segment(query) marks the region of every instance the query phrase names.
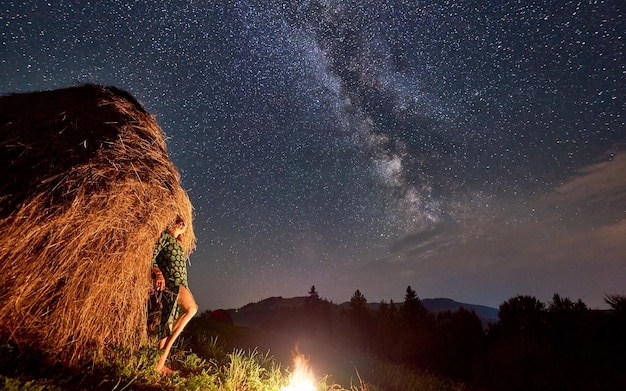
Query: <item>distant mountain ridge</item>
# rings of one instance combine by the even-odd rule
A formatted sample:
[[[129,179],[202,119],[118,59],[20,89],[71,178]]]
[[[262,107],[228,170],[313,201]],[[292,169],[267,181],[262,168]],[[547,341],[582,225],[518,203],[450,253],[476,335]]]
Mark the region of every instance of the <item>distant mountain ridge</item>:
[[[474,311],[479,318],[493,322],[498,321],[498,314],[499,310],[495,308],[481,305],[472,304],[456,302],[455,300],[444,298],[435,298],[431,299],[423,299],[422,301],[426,309],[431,312],[439,312],[448,310],[453,311],[463,308],[472,311]]]
[[[236,325],[253,328],[259,328],[265,321],[271,317],[274,311],[304,306],[307,297],[295,297],[291,298],[275,297],[270,297],[255,303],[250,303],[238,309],[231,309],[227,310]],[[493,323],[498,320],[498,309],[486,306],[458,302],[454,300],[445,298],[421,299],[425,308],[430,312],[455,311],[463,308],[470,311],[474,311],[484,324]],[[339,304],[330,303],[333,308],[338,311],[349,308],[351,302],[346,302]],[[377,311],[381,303],[368,303],[368,307],[373,311]],[[402,302],[394,303],[397,307],[402,306]]]

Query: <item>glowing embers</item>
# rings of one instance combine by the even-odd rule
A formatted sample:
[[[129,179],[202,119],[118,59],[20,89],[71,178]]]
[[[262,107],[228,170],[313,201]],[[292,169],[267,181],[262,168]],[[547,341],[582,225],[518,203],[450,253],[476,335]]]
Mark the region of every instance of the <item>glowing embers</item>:
[[[282,391],[318,391],[314,385],[314,377],[312,372],[308,365],[308,361],[302,354],[297,354],[294,359],[294,369],[290,376],[290,384],[282,388]]]

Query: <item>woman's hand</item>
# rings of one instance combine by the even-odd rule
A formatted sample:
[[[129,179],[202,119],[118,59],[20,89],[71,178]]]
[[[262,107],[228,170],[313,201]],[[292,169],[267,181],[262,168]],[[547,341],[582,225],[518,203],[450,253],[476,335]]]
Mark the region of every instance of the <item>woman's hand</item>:
[[[163,275],[159,269],[157,268],[153,269],[153,271],[155,275],[155,288],[157,291],[161,291],[165,289],[165,280]]]

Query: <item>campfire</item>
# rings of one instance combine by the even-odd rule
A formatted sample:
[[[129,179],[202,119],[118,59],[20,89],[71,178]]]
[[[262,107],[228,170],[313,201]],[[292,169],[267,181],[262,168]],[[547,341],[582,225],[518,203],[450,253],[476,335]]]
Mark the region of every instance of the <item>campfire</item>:
[[[290,376],[290,384],[282,388],[282,391],[317,391],[317,389],[314,385],[314,376],[308,364],[308,360],[301,354],[297,354],[294,359],[294,369]]]

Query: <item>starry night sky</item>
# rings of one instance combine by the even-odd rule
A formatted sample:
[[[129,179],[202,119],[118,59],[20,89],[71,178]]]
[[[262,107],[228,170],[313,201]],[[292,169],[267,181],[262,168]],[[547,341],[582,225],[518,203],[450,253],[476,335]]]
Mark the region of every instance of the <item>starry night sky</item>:
[[[194,205],[198,248],[189,261],[190,285],[201,309],[234,308],[272,296],[305,296],[313,284],[321,296],[336,302],[348,301],[357,288],[371,301],[401,301],[409,284],[421,298],[442,297],[495,307],[516,294],[529,294],[548,302],[554,293],[585,301],[591,308],[603,307],[604,293],[626,294],[626,8],[624,1],[368,1],[316,0],[187,1],[142,1],[5,1],[0,9],[0,94],[52,89],[89,82],[120,87],[132,93],[154,115],[168,137],[168,149]]]

